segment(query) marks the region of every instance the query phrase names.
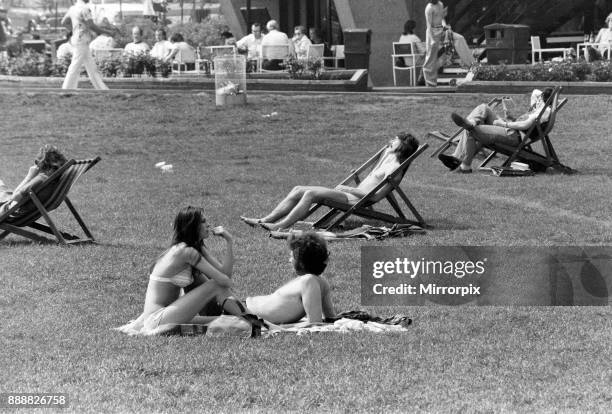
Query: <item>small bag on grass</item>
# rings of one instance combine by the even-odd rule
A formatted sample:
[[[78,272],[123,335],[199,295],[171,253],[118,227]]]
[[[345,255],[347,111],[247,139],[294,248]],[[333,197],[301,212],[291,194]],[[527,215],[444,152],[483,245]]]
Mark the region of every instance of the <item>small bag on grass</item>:
[[[246,314],[241,316],[227,315],[221,315],[217,317],[212,321],[206,325],[198,324],[183,324],[179,325],[175,333],[184,336],[189,336],[204,335],[212,337],[233,337],[248,338],[261,336],[261,328],[265,323],[254,315]]]

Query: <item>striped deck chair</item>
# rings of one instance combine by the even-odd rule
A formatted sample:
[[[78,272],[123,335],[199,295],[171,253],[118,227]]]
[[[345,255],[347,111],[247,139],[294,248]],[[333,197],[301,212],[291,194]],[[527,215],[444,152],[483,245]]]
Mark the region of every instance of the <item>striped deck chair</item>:
[[[556,86],[546,104],[539,113],[536,121],[532,127],[525,131],[521,131],[521,143],[517,146],[511,146],[497,143],[494,145],[484,146],[493,152],[481,163],[479,168],[484,169],[489,162],[497,153],[505,155],[507,157],[501,166],[494,168],[508,169],[513,161],[519,161],[528,163],[534,171],[544,171],[548,168],[553,168],[565,174],[571,174],[576,171],[561,163],[552,144],[549,135],[554,126],[557,113],[566,103],[567,99],[558,99],[562,87]],[[542,151],[536,151],[533,145],[540,142],[542,147]],[[548,108],[550,108],[548,119],[543,121],[543,116]]]
[[[401,164],[378,185],[356,203],[350,204],[327,200],[313,206],[309,212],[308,217],[322,206],[331,208],[326,214],[314,223],[314,227],[328,230],[337,226],[352,215],[379,220],[389,223],[410,224],[427,227],[426,223],[400,187],[401,182],[411,163],[428,148],[429,144],[422,144],[412,155]],[[360,182],[359,174],[369,170],[376,163],[386,147],[385,146],[361,166],[350,174],[340,185],[346,185],[351,181]],[[387,200],[397,215],[394,215],[375,210],[373,206],[384,199]],[[412,220],[407,217],[394,194],[400,197],[416,219]],[[336,215],[341,215],[336,220],[332,221]]]
[[[50,239],[30,230],[33,229],[43,233],[54,235],[58,243],[62,245],[87,242],[95,242],[94,238],[68,197],[68,193],[79,177],[100,161],[100,156],[93,159],[77,160],[70,160],[50,176],[46,181],[32,189],[28,193],[21,201],[0,216],[0,241],[12,233],[41,242],[49,241]],[[66,232],[59,231],[49,213],[59,207],[64,202],[82,229],[86,237],[82,238]],[[47,224],[37,222],[42,217]]]

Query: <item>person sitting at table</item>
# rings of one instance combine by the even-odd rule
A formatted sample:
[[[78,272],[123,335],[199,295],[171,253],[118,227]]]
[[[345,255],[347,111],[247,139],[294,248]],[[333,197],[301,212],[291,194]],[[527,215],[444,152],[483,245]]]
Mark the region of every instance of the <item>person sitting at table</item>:
[[[414,32],[417,23],[413,20],[407,20],[404,25],[404,29],[401,35],[398,40],[399,43],[409,43],[413,44],[416,49],[411,52],[414,54],[423,54],[417,60],[416,65],[421,66],[425,58],[425,44],[421,40]],[[405,66],[410,66],[412,63],[409,58],[403,58]]]
[[[236,43],[237,50],[241,53],[246,53],[248,59],[257,59],[261,45],[263,36],[262,35],[261,23],[254,23],[251,27],[251,33],[243,37],[239,40]]]
[[[170,54],[172,48],[172,44],[169,40],[168,42],[166,32],[163,28],[158,28],[155,32],[155,36],[156,42],[151,51],[150,54],[153,57],[161,60]]]
[[[300,25],[294,28],[294,37],[291,39],[292,41],[295,52],[298,59],[306,59],[308,52],[309,47],[312,43],[310,39],[305,34],[306,30],[305,27]]]
[[[142,54],[148,54],[150,50],[150,46],[145,42],[143,40],[143,30],[138,26],[134,26],[132,29],[132,36],[133,42],[127,43],[124,49],[124,54],[130,56],[136,56]]]
[[[170,63],[176,60],[179,65],[184,65],[185,70],[194,70],[195,68],[196,53],[194,48],[192,46],[185,42],[183,37],[180,33],[176,33],[172,35],[170,40],[172,44],[172,47],[169,54],[166,56],[165,60]]]
[[[610,13],[605,20],[607,27],[602,28],[598,33],[594,41],[597,45],[593,47],[589,45],[584,49],[585,59],[587,62],[596,60],[600,60],[604,57],[610,59],[609,53],[612,46],[612,13]]]
[[[90,50],[112,49],[116,47],[116,43],[113,37],[105,33],[100,33],[95,39],[90,42]],[[103,27],[111,27],[110,23],[106,17],[104,17],[100,24]]]
[[[279,26],[277,20],[271,20],[265,25],[268,32],[262,39],[262,48],[265,46],[288,46],[289,55],[293,55],[293,44],[285,33],[278,31]],[[270,56],[262,62],[262,68],[266,70],[282,70],[281,64],[287,56],[278,54],[278,56]]]

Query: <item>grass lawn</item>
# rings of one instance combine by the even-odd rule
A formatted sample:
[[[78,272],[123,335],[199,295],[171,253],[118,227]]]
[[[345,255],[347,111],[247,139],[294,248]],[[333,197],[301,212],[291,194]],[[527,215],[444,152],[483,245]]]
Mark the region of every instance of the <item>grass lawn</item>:
[[[302,184],[334,185],[400,130],[413,130],[422,140],[429,129],[455,130],[448,114],[454,110],[464,113],[491,97],[459,95],[408,97],[366,95],[250,95],[248,107],[216,110],[212,94],[93,94],[71,95],[0,92],[0,178],[13,187],[20,182],[41,143],[54,143],[75,159],[99,155],[103,159],[74,188],[70,197],[100,244],[65,248],[54,245],[39,245],[12,235],[0,243],[0,309],[3,321],[0,327],[0,392],[67,392],[72,412],[233,412],[237,411],[480,412],[604,412],[612,410],[612,312],[609,307],[395,307],[367,308],[381,315],[404,313],[415,319],[408,335],[326,334],[245,340],[193,337],[132,338],[110,330],[141,313],[150,264],[169,243],[173,218],[180,207],[190,204],[203,206],[212,225],[225,225],[235,236],[235,282],[238,295],[267,293],[292,276],[286,244],[239,222],[239,215],[259,215],[269,210],[292,186]],[[403,247],[448,245],[529,246],[612,244],[610,117],[612,98],[605,96],[571,96],[557,119],[553,140],[562,161],[581,172],[570,176],[550,174],[517,178],[451,174],[427,152],[415,162],[402,186],[433,229],[422,235],[376,242],[350,241],[331,243],[330,278],[338,310],[360,309],[360,245]],[[62,207],[54,214],[60,224],[75,229]],[[153,165],[161,160],[174,165],[174,173],[163,174]],[[224,248],[218,240],[209,241],[214,250]],[[527,96],[515,96],[517,102],[527,102]]]

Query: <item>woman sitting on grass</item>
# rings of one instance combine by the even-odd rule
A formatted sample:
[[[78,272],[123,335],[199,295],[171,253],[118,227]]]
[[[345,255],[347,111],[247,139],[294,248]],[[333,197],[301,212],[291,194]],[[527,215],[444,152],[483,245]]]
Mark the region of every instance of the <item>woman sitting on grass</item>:
[[[418,149],[419,143],[417,139],[409,133],[404,132],[399,134],[389,142],[388,146],[381,155],[377,163],[372,170],[357,187],[340,185],[332,189],[319,186],[300,186],[294,187],[287,197],[276,206],[271,213],[262,218],[254,218],[240,217],[244,222],[252,226],[259,224],[264,228],[271,231],[288,228],[298,221],[306,217],[312,205],[322,201],[329,200],[345,203],[354,204],[385,180],[387,176],[397,169],[401,163],[407,159]]]
[[[311,324],[323,322],[324,318],[335,319],[336,315],[332,304],[329,283],[320,276],[327,266],[329,254],[325,240],[314,232],[307,232],[299,236],[291,236],[289,240],[289,247],[292,252],[291,259],[297,274],[295,278],[285,284],[270,295],[249,297],[246,300],[247,306],[251,312],[261,318],[274,324],[281,324],[294,323],[306,316],[306,322],[294,326],[299,327],[305,327]]]
[[[224,238],[228,245],[223,263],[214,258],[203,242],[209,235],[210,227],[203,216],[202,209],[189,206],[180,211],[174,220],[174,234],[171,247],[161,254],[152,266],[145,298],[144,311],[137,319],[117,329],[127,333],[150,335],[167,332],[178,324],[210,322],[211,318],[195,317],[202,310],[207,310],[209,316],[219,315],[224,311],[231,314],[244,316],[245,310],[243,305],[231,296],[230,288],[232,284],[231,278],[234,261],[232,247],[233,241],[232,235],[221,227],[214,228],[213,234]],[[191,290],[180,296],[180,290],[191,286]]]
[[[39,149],[39,154],[34,161],[34,165],[30,167],[27,175],[17,187],[12,191],[8,188],[2,180],[0,180],[0,215],[7,211],[17,203],[22,200],[27,193],[36,186],[43,183],[51,175],[67,162],[65,157],[55,146],[45,145]]]

